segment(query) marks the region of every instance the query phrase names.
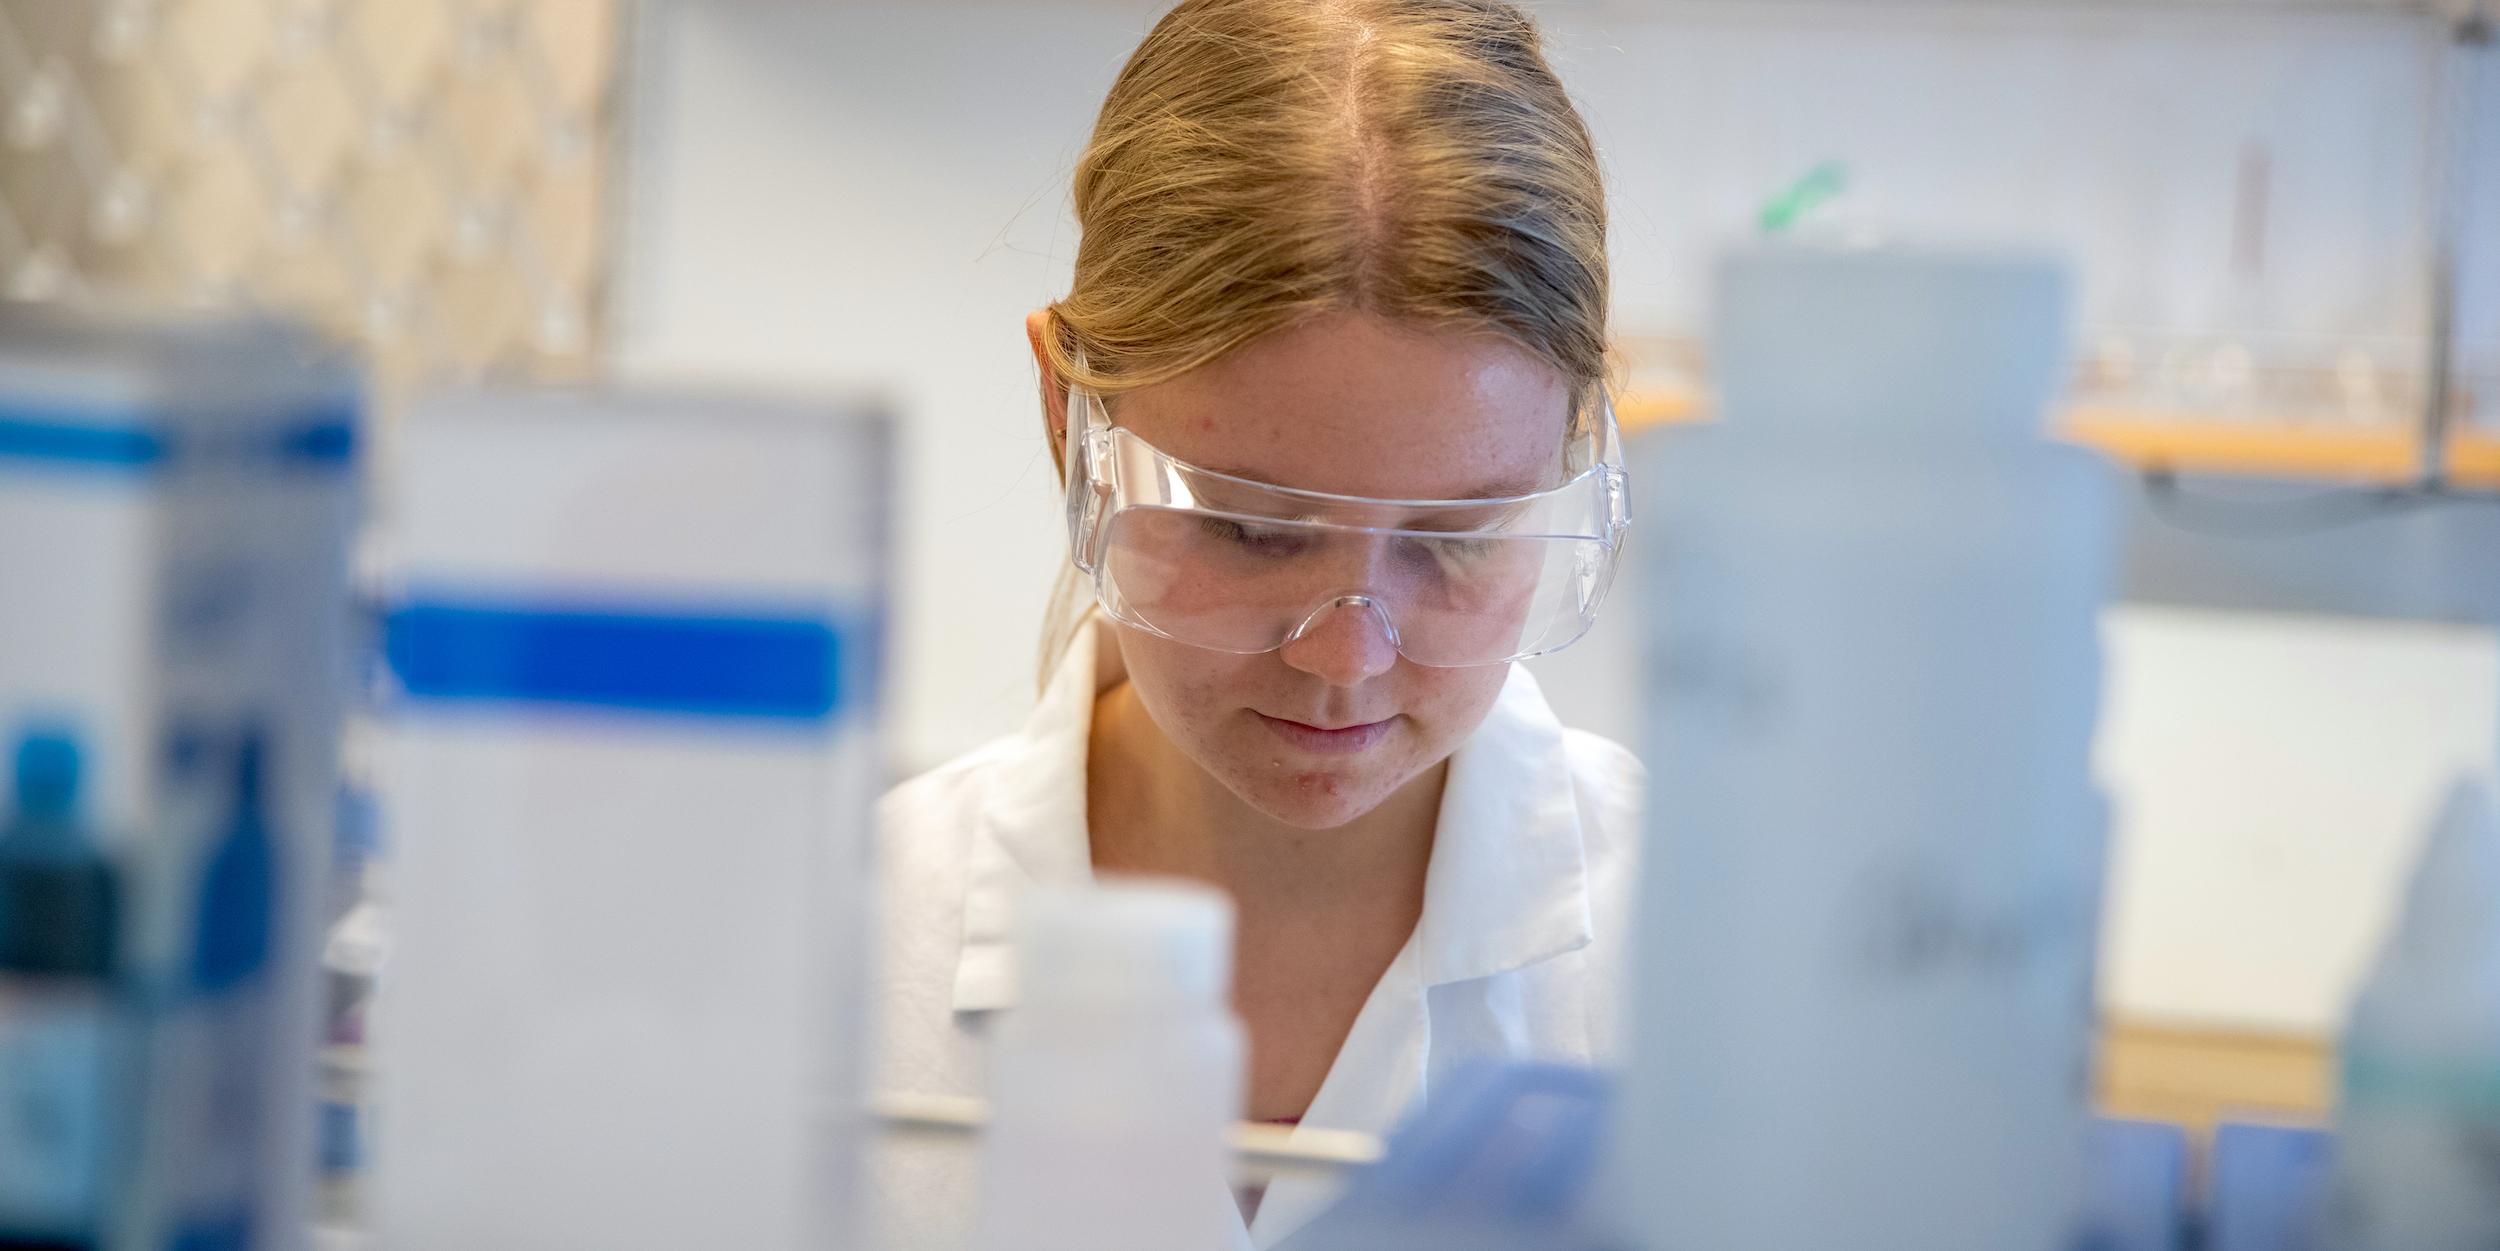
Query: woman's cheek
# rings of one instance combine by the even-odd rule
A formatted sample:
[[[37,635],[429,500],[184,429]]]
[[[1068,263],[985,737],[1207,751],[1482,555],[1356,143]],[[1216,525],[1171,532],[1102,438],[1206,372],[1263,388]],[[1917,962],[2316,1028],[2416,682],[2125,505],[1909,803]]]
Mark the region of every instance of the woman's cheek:
[[[1419,669],[1423,677],[1410,691],[1409,713],[1436,755],[1453,751],[1482,721],[1498,698],[1510,667],[1506,664],[1455,669]]]

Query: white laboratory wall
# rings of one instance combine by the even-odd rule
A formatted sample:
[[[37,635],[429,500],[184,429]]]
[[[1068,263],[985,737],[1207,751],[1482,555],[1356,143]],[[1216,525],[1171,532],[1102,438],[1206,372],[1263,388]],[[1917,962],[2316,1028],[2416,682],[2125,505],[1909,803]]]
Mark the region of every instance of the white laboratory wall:
[[[2436,44],[2423,24],[2397,13],[2124,6],[1620,1],[1540,4],[1554,58],[1597,132],[1612,185],[1619,328],[1686,332],[1700,326],[1708,259],[1776,188],[1827,158],[1849,165],[1853,216],[1932,231],[2050,239],[2077,259],[2086,316],[2099,326],[2366,339],[2410,351],[2423,329],[2428,138]],[[881,388],[904,414],[893,756],[906,769],[930,765],[1016,724],[1032,700],[1039,611],[1062,548],[1021,315],[1064,290],[1075,244],[1066,179],[1105,89],[1162,0],[832,3],[644,0],[630,91],[631,149],[612,354],[621,374]],[[2488,744],[2495,685],[2349,683],[2329,690],[2306,663],[2270,670],[2291,712],[2307,698],[2384,730],[2374,751],[2408,770],[2310,771],[2343,802],[2231,809],[2238,775],[2143,745],[2185,723],[2208,724],[2219,739],[2278,725],[2240,715],[2235,687],[2164,680],[2199,671],[2196,632],[2119,629],[2111,748],[2128,822],[2109,982],[2119,1008],[2177,1015],[2203,1004],[2244,1023],[2314,1026],[2376,919],[2334,874],[2231,875],[2209,812],[2240,811],[2254,830],[2281,817],[2284,843],[2381,865],[2427,800],[2423,770]],[[1541,669],[1566,719],[1620,736],[1639,722],[1625,683],[1635,631],[1615,623]],[[2317,957],[2275,982],[2246,976],[2225,936],[2260,933],[2268,911],[2319,914]],[[2263,266],[2253,281],[2233,276],[2234,186],[2252,152],[2270,172]],[[2211,915],[2192,923],[2175,893],[2206,862]],[[2463,662],[2409,635],[2369,642],[2436,666]],[[2435,693],[2449,712],[2406,711]],[[2500,335],[2500,314],[2469,322]]]
[[[2378,945],[2444,790],[2462,772],[2491,777],[2500,767],[2500,639],[2482,627],[2127,606],[2109,613],[2104,633],[2109,659],[2099,766],[2118,806],[2102,984],[2105,999],[2139,1018],[2316,1034],[2332,1030]]]
[[[1041,608],[1065,543],[1053,526],[1056,491],[1021,317],[1064,289],[1073,253],[1067,175],[1107,86],[1156,5],[1054,3],[845,5],[728,0],[655,0],[640,11],[615,344],[616,365],[628,376],[700,376],[880,388],[902,414],[899,555],[903,579],[893,624],[896,671],[893,756],[901,767],[928,766],[1017,723],[1035,693]]]
[[[2055,241],[2079,263],[2085,321],[2124,328],[2386,338],[2418,333],[2422,324],[2425,124],[2438,45],[2429,25],[2396,13],[2094,3],[1790,4],[1737,0],[1713,4],[1624,3],[1594,10],[1548,6],[1556,58],[1599,135],[1613,182],[1619,319],[1627,326],[1697,325],[1711,249],[1752,216],[1770,191],[1827,158],[1848,167],[1850,215],[1882,228]],[[2235,184],[2252,154],[2269,170],[2256,269],[2234,276]]]

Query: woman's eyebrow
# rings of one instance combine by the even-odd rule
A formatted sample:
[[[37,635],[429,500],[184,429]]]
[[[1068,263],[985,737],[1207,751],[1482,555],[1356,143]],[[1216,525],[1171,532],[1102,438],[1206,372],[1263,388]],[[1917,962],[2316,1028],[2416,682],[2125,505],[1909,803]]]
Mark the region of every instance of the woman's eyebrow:
[[[1514,475],[1490,480],[1459,494],[1430,498],[1453,500],[1500,500],[1534,493],[1551,486],[1539,477]],[[1234,468],[1207,468],[1206,472],[1277,489],[1310,492],[1310,489],[1277,482],[1250,470]],[[1325,492],[1310,493],[1333,494]]]
[[[1475,530],[1493,530],[1527,512],[1531,506],[1526,504],[1506,504],[1489,502],[1481,506],[1448,510],[1406,519],[1399,525],[1414,530],[1460,532]],[[1452,497],[1455,498],[1481,498],[1489,501],[1506,497]]]
[[[1550,486],[1541,475],[1533,476],[1514,476],[1494,479],[1460,495],[1449,498],[1484,500],[1505,499],[1534,493]]]

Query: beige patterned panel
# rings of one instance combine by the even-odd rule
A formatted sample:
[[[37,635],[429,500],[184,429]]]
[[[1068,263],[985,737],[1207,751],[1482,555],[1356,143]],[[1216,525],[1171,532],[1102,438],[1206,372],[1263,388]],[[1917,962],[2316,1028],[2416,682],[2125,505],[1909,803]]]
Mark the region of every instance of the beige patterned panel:
[[[607,207],[615,147],[612,99],[622,17],[618,0],[0,0],[0,283],[17,298],[103,297],[213,306],[252,302],[308,316],[369,350],[387,395],[412,380],[482,374],[564,378],[585,371],[596,344],[611,233]]]

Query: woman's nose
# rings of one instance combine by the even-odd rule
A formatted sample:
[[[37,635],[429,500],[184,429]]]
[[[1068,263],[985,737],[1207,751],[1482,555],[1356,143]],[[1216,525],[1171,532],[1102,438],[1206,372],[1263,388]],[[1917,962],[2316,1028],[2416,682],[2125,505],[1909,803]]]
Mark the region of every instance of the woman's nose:
[[[1389,670],[1398,660],[1392,627],[1382,607],[1368,596],[1346,595],[1327,603],[1303,621],[1294,636],[1280,650],[1280,657],[1288,664],[1335,686],[1353,686]]]

